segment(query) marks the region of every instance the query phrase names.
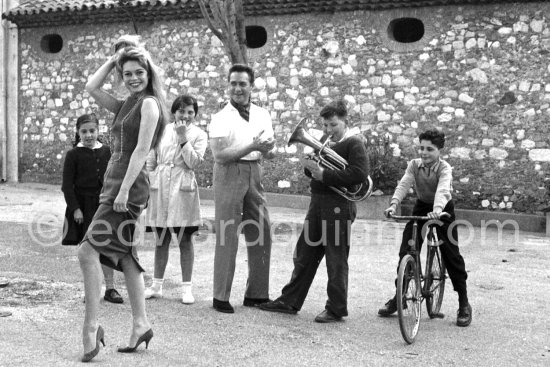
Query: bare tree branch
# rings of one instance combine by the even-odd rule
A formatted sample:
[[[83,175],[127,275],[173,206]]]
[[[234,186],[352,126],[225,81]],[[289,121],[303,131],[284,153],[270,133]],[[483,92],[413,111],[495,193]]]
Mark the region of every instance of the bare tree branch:
[[[210,1],[206,0],[198,0],[199,6],[201,10],[201,12],[207,23],[211,31],[223,42],[224,36],[222,32],[221,30],[220,32],[221,27],[217,26],[219,25],[213,23],[217,21],[211,17],[207,7],[207,5],[210,6]]]
[[[246,61],[247,57],[247,44],[244,13],[243,0],[234,0],[235,16],[235,29],[237,41],[241,49],[241,53]]]
[[[234,0],[235,22],[235,27],[237,39],[241,45],[246,45],[246,35],[245,26],[244,9],[242,0]]]
[[[246,52],[243,53],[243,46],[246,51],[246,45],[242,44],[238,34],[237,25],[237,19],[239,16],[236,12],[235,1],[227,1],[226,6],[226,14],[228,14],[229,28],[231,32],[230,43],[230,50],[234,60],[239,63],[246,63]],[[243,17],[242,13],[240,16]]]
[[[246,35],[243,4],[242,0],[198,0],[199,5],[201,12],[213,34],[219,38],[233,63],[247,63],[247,56]]]
[[[224,4],[223,1],[225,0],[208,0],[209,2],[209,6],[214,18],[218,24],[220,28],[220,29],[225,30],[227,29],[227,23],[225,17],[222,10]]]

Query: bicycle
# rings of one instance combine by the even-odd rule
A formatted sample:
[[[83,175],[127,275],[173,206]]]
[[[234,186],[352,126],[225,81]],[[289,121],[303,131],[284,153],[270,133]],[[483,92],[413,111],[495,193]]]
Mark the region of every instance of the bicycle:
[[[409,252],[400,260],[397,282],[397,307],[399,323],[402,336],[408,344],[412,344],[416,338],[420,324],[422,302],[426,299],[426,308],[430,318],[441,318],[440,310],[443,299],[446,275],[446,269],[439,248],[440,243],[436,231],[437,222],[426,216],[396,216],[391,213],[387,217],[399,221],[413,221],[413,229]],[[425,273],[423,275],[420,257],[420,249],[417,242],[418,221],[430,221],[434,223],[428,223],[428,229],[424,240],[427,249]],[[445,211],[440,217],[449,216]]]

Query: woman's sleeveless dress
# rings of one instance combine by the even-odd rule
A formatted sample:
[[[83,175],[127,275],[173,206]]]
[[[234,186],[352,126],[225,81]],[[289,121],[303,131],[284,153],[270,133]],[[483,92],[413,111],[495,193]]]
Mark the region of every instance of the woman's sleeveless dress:
[[[141,213],[147,204],[149,195],[149,181],[145,166],[141,170],[129,191],[127,207],[128,212],[114,212],[113,203],[120,190],[121,185],[126,174],[131,156],[137,145],[141,118],[141,107],[144,95],[133,95],[124,101],[120,101],[120,107],[111,128],[112,142],[112,154],[104,178],[104,184],[100,196],[100,205],[94,216],[83,241],[88,241],[99,254],[101,263],[114,269],[122,271],[120,260],[129,254],[134,259],[140,271],[144,271],[138,261],[136,249],[133,245],[133,240],[136,223]],[[156,99],[150,95],[146,97]],[[158,123],[162,123],[160,117]],[[153,141],[157,140],[155,136]]]

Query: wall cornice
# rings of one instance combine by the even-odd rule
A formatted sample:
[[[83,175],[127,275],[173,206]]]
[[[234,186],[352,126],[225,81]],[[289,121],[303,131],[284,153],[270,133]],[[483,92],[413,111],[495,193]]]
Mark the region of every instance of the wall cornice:
[[[146,22],[163,20],[190,19],[203,18],[196,0],[38,0],[22,0],[19,6],[7,12],[2,14],[2,18],[16,24],[21,28],[28,28],[82,24],[99,24],[123,22]],[[544,0],[244,0],[245,16],[269,16],[291,14],[316,13],[332,13],[342,11],[371,10],[384,10],[400,8],[454,5],[481,5],[501,3],[511,3],[544,2]]]

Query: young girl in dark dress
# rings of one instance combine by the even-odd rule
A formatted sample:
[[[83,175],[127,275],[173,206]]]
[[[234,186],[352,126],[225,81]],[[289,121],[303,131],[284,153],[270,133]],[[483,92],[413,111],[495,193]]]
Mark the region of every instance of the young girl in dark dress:
[[[64,163],[62,188],[67,206],[65,216],[62,245],[78,245],[82,240],[99,205],[99,196],[103,183],[103,177],[111,154],[109,148],[98,141],[98,134],[99,122],[95,114],[84,114],[77,119],[75,141],[72,149],[67,152]],[[108,267],[102,266],[106,288],[104,299],[112,303],[123,303],[123,299],[114,287],[114,270]]]

